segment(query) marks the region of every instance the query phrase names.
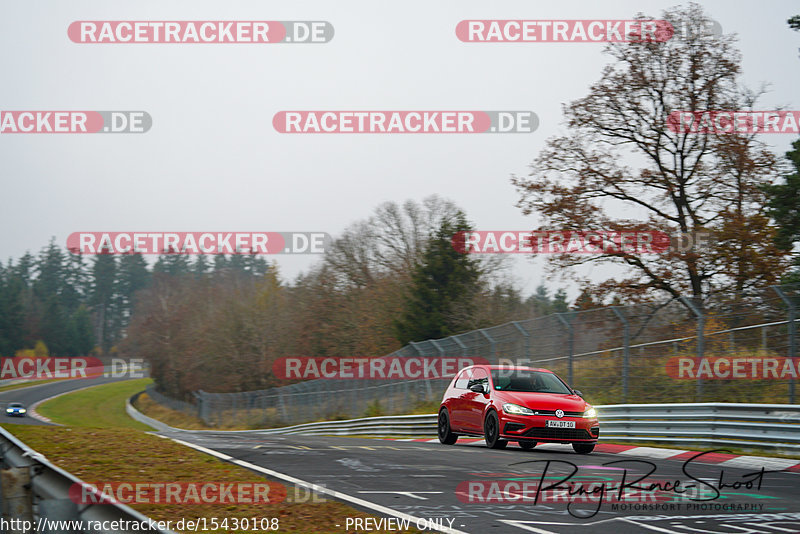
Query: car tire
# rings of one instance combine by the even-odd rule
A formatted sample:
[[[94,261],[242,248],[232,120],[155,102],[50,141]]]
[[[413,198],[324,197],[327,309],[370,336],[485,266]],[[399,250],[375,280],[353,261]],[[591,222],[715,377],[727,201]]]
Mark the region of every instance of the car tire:
[[[499,439],[499,433],[500,426],[499,419],[495,411],[491,411],[487,413],[484,422],[484,436],[487,447],[493,449],[504,449],[509,441],[505,440]]]
[[[447,409],[442,409],[439,414],[438,423],[438,436],[439,440],[442,444],[451,445],[455,444],[459,436],[451,431]]]
[[[521,448],[525,450],[530,450],[534,448],[537,444],[537,442],[530,440],[520,440],[518,443],[520,447]]]
[[[572,446],[575,452],[579,454],[588,454],[593,451],[595,447],[595,443],[573,443]]]

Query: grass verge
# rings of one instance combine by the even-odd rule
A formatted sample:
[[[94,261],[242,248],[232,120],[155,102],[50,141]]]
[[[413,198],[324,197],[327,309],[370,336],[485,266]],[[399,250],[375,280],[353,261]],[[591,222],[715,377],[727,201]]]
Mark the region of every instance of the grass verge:
[[[109,383],[84,389],[63,395],[39,405],[36,410],[40,414],[56,422],[66,426],[94,428],[129,428],[137,430],[152,430],[151,428],[130,418],[125,411],[125,399],[140,391],[152,380],[148,378]]]
[[[193,430],[244,430],[252,428],[240,425],[234,425],[219,427],[209,427],[203,420],[198,417],[192,416],[180,411],[169,408],[158,403],[149,397],[146,393],[142,393],[137,399],[134,405],[140,412],[147,416],[158,420],[170,426],[177,428]]]
[[[212,457],[157,436],[141,431],[143,425],[128,418],[124,411],[124,402],[131,394],[142,390],[148,379],[102,385],[58,397],[42,404],[40,410],[54,421],[71,426],[55,427],[6,424],[2,425],[29,446],[45,455],[51,461],[87,482],[96,483],[129,482],[250,482],[263,483],[266,478],[240,467],[222,462]],[[305,492],[270,481],[270,497],[277,496],[280,502],[221,504],[166,504],[128,503],[131,507],[156,520],[167,520],[211,518],[253,518],[278,518],[281,532],[306,533],[342,533],[346,517],[373,517],[339,502],[302,502],[294,496],[306,497]],[[254,532],[250,530],[218,529],[207,532]],[[385,534],[400,532],[393,530],[381,530]]]

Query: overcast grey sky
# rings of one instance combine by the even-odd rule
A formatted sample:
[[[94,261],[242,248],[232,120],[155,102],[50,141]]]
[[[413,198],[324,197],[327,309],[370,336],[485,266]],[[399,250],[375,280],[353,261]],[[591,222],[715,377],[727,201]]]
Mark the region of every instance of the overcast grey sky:
[[[152,130],[142,135],[0,135],[0,180],[2,184],[0,259],[17,258],[27,250],[36,253],[53,235],[62,246],[72,231],[195,231],[324,231],[336,236],[349,224],[368,216],[379,203],[439,194],[460,204],[478,230],[529,230],[537,223],[514,207],[518,195],[509,182],[511,173],[524,174],[547,138],[563,130],[561,104],[585,95],[609,59],[601,54],[604,44],[559,43],[479,44],[459,42],[454,27],[462,19],[627,19],[642,11],[654,18],[677,1],[533,2],[529,0],[376,2],[364,0],[270,2],[264,1],[132,1],[4,2],[0,22],[0,110],[146,110],[153,118]],[[539,129],[530,135],[290,135],[275,133],[271,119],[278,110],[342,110],[534,110],[540,118]],[[67,38],[67,27],[75,20],[325,20],[334,24],[335,36],[331,43],[307,45],[209,44],[75,44]],[[700,2],[726,33],[739,34],[745,84],[754,88],[765,81],[772,86],[759,108],[800,107],[800,33],[789,30],[785,19],[800,12],[797,1],[752,2],[724,0]],[[527,294],[545,275],[543,261],[515,258],[513,273]],[[287,280],[320,259],[316,256],[275,256]],[[795,136],[761,136],[783,155]]]

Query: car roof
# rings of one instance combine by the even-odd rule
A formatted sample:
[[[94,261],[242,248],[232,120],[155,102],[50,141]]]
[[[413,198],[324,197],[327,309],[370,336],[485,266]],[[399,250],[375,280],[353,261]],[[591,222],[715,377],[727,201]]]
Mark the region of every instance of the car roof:
[[[542,372],[554,374],[553,372],[547,369],[524,366],[493,365],[478,364],[462,368],[459,372],[465,369],[476,368],[482,368],[492,370],[520,370]]]

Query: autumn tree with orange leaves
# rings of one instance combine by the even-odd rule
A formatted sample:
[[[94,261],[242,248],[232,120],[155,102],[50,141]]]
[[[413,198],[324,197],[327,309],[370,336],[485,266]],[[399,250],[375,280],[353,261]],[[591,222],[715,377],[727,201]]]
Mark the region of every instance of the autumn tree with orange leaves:
[[[537,213],[542,223],[536,231],[559,230],[584,231],[663,231],[670,235],[707,233],[711,240],[702,247],[685,250],[675,247],[658,255],[609,250],[602,254],[557,254],[550,260],[552,269],[563,269],[590,263],[622,265],[622,275],[597,284],[582,279],[584,287],[597,299],[608,301],[614,297],[631,302],[656,300],[684,295],[701,300],[713,293],[743,291],[776,283],[787,267],[786,252],[779,250],[773,241],[775,230],[765,212],[766,200],[762,187],[777,178],[777,159],[753,134],[689,133],[667,127],[671,112],[702,112],[716,110],[753,110],[759,94],[740,89],[741,59],[734,37],[712,34],[712,21],[696,3],[662,13],[679,31],[666,42],[610,43],[604,51],[616,61],[606,66],[587,96],[564,106],[567,133],[550,139],[532,164],[530,176],[511,179],[521,195],[518,205],[527,214]]]

